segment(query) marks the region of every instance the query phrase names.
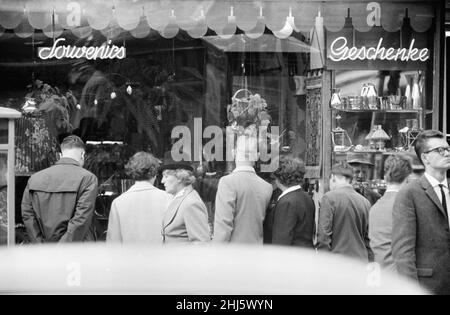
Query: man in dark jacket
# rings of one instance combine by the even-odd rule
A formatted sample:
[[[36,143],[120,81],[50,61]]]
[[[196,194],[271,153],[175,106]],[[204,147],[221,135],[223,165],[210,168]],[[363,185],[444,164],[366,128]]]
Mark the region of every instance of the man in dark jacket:
[[[450,147],[445,139],[445,135],[438,131],[428,130],[421,133],[415,142],[415,150],[418,157],[423,163],[425,167],[425,174],[419,179],[410,183],[399,192],[395,201],[393,211],[392,246],[392,252],[397,269],[399,273],[416,281],[436,294],[450,295],[450,223],[449,218],[450,200],[449,187],[446,173],[450,168]]]
[[[303,181],[305,170],[304,162],[300,159],[287,156],[283,156],[280,160],[280,167],[274,174],[277,186],[283,193],[278,197],[276,205],[272,215],[271,244],[278,245],[296,246],[308,248],[313,248],[313,240],[315,220],[315,206],[313,201],[309,195],[304,191],[300,185]]]
[[[345,162],[332,167],[330,182],[331,191],[325,194],[322,200],[319,215],[319,248],[325,248],[334,253],[340,254],[362,260],[366,262],[373,261],[373,253],[370,247],[369,232],[369,212],[371,205],[369,201],[361,195],[355,191],[351,184],[353,177],[353,168]]]
[[[94,241],[94,235],[92,228],[92,223],[98,184],[96,176],[83,168],[85,156],[85,146],[82,140],[76,136],[67,136],[61,144],[62,158],[53,166],[31,176],[24,192],[22,203],[22,212],[23,220],[32,243],[71,242]]]

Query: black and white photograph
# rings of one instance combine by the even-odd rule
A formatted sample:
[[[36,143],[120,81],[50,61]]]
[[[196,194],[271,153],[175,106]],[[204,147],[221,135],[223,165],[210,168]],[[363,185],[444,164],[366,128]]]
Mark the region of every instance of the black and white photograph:
[[[168,295],[168,300],[155,298],[152,302],[171,312],[273,312],[297,295],[450,295],[450,127],[448,121],[449,86],[450,0],[0,0],[0,295]]]

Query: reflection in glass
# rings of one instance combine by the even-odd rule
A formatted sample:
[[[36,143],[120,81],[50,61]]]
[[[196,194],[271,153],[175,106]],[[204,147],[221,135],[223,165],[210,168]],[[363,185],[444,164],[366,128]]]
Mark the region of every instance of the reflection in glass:
[[[0,153],[0,245],[7,245],[7,231],[8,224],[7,201],[7,153]]]
[[[0,119],[0,144],[7,144],[8,142],[8,120],[6,119]]]

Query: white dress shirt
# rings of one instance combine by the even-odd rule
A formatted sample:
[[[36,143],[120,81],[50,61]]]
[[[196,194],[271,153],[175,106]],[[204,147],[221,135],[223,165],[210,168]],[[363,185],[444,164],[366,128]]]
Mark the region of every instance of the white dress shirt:
[[[443,185],[443,188],[446,199],[447,211],[450,212],[450,195],[449,191],[448,182],[446,178],[443,182],[440,182],[432,176],[426,173],[424,175],[429,182],[433,188],[441,203],[442,203],[442,195],[440,185]],[[449,226],[450,224],[450,215],[448,216],[449,220]]]
[[[299,185],[295,186],[293,186],[287,189],[279,196],[278,201],[284,196],[291,192],[298,190],[302,189],[301,188],[301,186]]]

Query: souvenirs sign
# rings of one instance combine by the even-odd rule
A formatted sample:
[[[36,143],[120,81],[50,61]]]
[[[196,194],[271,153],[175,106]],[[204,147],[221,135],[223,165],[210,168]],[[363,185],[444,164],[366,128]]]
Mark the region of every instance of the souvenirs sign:
[[[52,47],[40,47],[38,50],[38,54],[39,58],[43,60],[52,59],[75,59],[84,58],[88,60],[105,59],[124,59],[126,56],[126,48],[117,46],[111,44],[111,41],[100,46],[94,47],[83,46],[61,45],[67,39],[63,38],[58,38],[54,43]]]

